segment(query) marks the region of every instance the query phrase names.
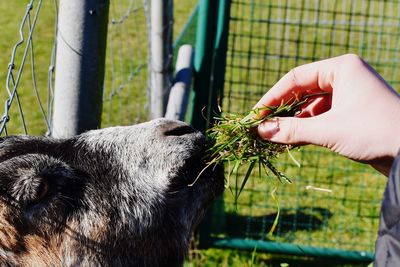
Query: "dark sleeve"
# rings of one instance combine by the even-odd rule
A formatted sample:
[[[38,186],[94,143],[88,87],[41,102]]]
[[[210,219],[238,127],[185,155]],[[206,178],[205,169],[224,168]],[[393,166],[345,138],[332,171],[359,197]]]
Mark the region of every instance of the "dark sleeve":
[[[381,209],[379,230],[375,248],[375,257],[374,266],[380,267],[383,266],[387,267],[392,266],[400,266],[400,155],[399,153],[393,164],[388,180],[382,203]]]

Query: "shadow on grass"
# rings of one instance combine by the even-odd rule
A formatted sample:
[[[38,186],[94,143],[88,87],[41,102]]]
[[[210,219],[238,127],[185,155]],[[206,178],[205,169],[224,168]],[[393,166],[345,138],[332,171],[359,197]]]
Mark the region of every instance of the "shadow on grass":
[[[277,227],[274,233],[281,235],[291,232],[300,231],[314,231],[319,230],[326,224],[333,214],[328,209],[324,208],[299,207],[296,209],[281,209]],[[266,234],[270,231],[278,213],[273,213],[262,216],[245,216],[234,213],[227,213],[226,216],[225,234],[231,237],[242,237],[262,239],[265,238]]]
[[[199,266],[206,267],[217,266],[242,267],[251,266],[280,267],[284,266],[293,267],[317,267],[321,266],[328,267],[350,267],[367,266],[370,262],[362,262],[343,259],[326,259],[307,256],[297,256],[265,253],[260,251],[249,251],[233,249],[226,249],[210,248],[204,250],[200,249],[191,251],[194,256],[185,263],[185,267],[195,267]],[[321,230],[327,225],[333,214],[328,208],[302,206],[289,209],[285,208],[281,209],[278,224],[274,234],[280,236],[284,235],[287,242],[290,242],[296,232],[300,231],[310,233]],[[224,222],[219,225],[219,231],[215,228],[213,234],[219,235],[218,233],[228,238],[238,238],[260,240],[264,240],[268,241],[268,234],[277,216],[276,212],[271,213],[261,216],[253,216],[243,215],[233,212],[226,212],[223,219],[213,217],[218,222]]]
[[[236,250],[220,249],[209,249],[207,250],[199,250],[192,254],[192,257],[185,262],[185,267],[212,267],[216,266],[227,267],[248,267],[252,266],[267,267],[322,267],[354,267],[369,266],[369,263],[363,262],[340,261],[329,259],[319,259],[311,257],[302,257],[296,256],[261,253],[257,253],[253,256],[252,252]]]
[[[297,257],[285,255],[271,255],[269,259],[264,259],[261,257],[258,258],[257,266],[282,267],[282,266],[295,267],[322,267],[320,266],[329,267],[355,267],[368,266],[369,263],[363,262],[358,262],[344,261],[334,260],[320,259],[309,257]]]

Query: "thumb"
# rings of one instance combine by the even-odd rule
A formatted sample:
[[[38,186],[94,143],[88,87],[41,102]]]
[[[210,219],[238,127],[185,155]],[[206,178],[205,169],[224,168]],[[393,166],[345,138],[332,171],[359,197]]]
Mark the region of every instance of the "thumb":
[[[277,143],[290,144],[312,144],[324,146],[328,143],[327,124],[326,120],[321,117],[325,117],[321,115],[319,116],[306,118],[288,117],[278,117],[264,122],[258,126],[258,132],[261,138]]]

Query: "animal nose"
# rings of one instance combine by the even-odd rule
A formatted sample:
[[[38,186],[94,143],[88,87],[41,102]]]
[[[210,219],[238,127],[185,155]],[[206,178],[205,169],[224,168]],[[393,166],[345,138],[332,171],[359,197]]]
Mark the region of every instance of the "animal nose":
[[[194,128],[187,124],[182,122],[176,121],[171,121],[163,125],[163,134],[166,136],[180,136],[192,134],[196,132],[197,132]]]

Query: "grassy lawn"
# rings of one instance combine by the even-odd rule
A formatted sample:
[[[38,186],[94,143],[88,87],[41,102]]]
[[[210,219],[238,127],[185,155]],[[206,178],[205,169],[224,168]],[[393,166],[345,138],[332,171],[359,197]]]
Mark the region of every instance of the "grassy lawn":
[[[394,3],[362,1],[319,1],[318,7],[310,6],[305,8],[306,1],[291,1],[290,5],[276,1],[247,1],[232,1],[232,6],[223,109],[227,112],[245,113],[288,69],[300,64],[349,52],[360,54],[376,68],[389,83],[396,87],[400,84],[396,70],[399,69],[398,32],[398,8]],[[311,147],[294,150],[293,155],[302,164],[301,168],[296,167],[287,155],[282,155],[276,162],[277,167],[293,180],[293,184],[279,184],[266,177],[252,176],[236,207],[231,191],[226,189],[222,202],[215,206],[226,211],[213,213],[213,222],[209,224],[213,237],[247,238],[312,246],[372,252],[378,223],[377,216],[386,179],[370,168],[339,157],[324,149]],[[102,127],[135,123],[148,119],[148,108],[145,104],[147,95],[147,40],[146,23],[141,1],[112,0],[110,10],[110,22],[122,19],[124,23],[110,23],[109,27],[102,123]],[[36,135],[46,134],[47,127],[35,95],[33,82],[36,81],[39,96],[47,116],[50,92],[47,78],[54,33],[55,6],[51,1],[43,1],[33,40],[35,80],[32,76],[32,57],[29,53],[20,79],[18,93],[28,133]],[[282,262],[293,266],[348,266],[350,263],[331,263],[311,258],[248,252],[224,249],[193,250],[185,266],[281,266]],[[0,6],[0,26],[0,78],[4,88],[0,92],[0,99],[3,104],[8,94],[5,89],[7,69],[13,45],[19,40],[19,25],[26,8],[27,1],[1,1]],[[193,0],[174,0],[174,36],[176,37],[185,23],[197,1]],[[10,121],[6,128],[10,134],[24,133],[18,105],[14,102],[10,111]],[[267,235],[277,212],[276,204],[269,194],[277,186],[281,216],[276,232],[272,235]],[[15,62],[14,78],[21,63],[24,45],[17,50]],[[333,193],[306,190],[307,185],[330,189]],[[131,11],[127,19],[123,18],[127,10]],[[231,189],[236,190],[232,178]],[[26,26],[23,31],[26,39],[27,33]]]

